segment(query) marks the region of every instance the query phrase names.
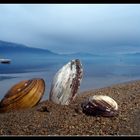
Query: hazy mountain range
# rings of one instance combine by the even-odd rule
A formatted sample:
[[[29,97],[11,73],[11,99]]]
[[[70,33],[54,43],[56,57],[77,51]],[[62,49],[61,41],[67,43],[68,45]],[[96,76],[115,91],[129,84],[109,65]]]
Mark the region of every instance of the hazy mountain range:
[[[39,55],[54,56],[81,56],[85,57],[86,56],[94,56],[94,54],[86,53],[79,53],[81,52],[70,54],[58,54],[46,49],[36,48],[30,47],[25,45],[14,43],[3,41],[0,40],[0,57],[2,57],[16,54],[17,56],[17,54],[22,55],[32,54],[33,55]]]
[[[39,56],[43,56],[47,57],[47,56],[51,57],[49,56],[65,57],[77,57],[75,56],[82,57],[99,57],[104,56],[100,54],[96,54],[88,53],[78,52],[70,54],[59,54],[46,49],[36,48],[35,48],[21,44],[14,43],[3,41],[0,40],[0,58],[7,57],[12,57],[16,55],[21,57],[25,57],[31,55],[36,57]],[[140,53],[129,53],[131,54],[127,53],[129,54],[122,54],[122,55],[127,57],[128,56],[140,56]]]
[[[0,55],[5,54],[3,55],[7,54],[10,55],[8,54],[13,54],[17,53],[20,54],[24,54],[26,55],[28,53],[36,54],[40,54],[41,52],[41,54],[52,55],[57,55],[57,54],[50,51],[46,49],[35,48],[29,47],[25,45],[14,43],[2,41],[0,41]]]

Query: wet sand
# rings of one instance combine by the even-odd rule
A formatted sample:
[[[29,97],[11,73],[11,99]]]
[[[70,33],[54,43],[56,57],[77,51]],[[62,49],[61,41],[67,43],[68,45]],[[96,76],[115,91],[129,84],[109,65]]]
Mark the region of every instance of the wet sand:
[[[44,135],[48,136],[58,136],[62,135],[68,136],[79,135],[81,136],[86,135],[94,136],[101,135],[105,136],[106,135],[128,135],[126,136],[135,135],[140,135],[140,81],[133,81],[125,83],[121,84],[118,84],[108,87],[94,90],[90,90],[79,94],[76,98],[74,102],[73,102],[68,106],[63,106],[55,104],[47,100],[40,103],[36,106],[32,108],[13,112],[5,113],[0,113],[0,135],[35,135],[40,136]],[[118,104],[119,108],[119,112],[118,116],[112,117],[92,116],[88,116],[82,112],[80,105],[82,101],[93,95],[107,95],[113,98]]]

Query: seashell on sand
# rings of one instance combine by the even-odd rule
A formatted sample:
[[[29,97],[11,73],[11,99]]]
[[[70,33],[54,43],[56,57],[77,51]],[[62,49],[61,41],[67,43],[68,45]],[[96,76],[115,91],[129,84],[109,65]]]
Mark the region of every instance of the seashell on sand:
[[[11,111],[16,110],[27,108],[29,108],[35,106],[40,101],[44,94],[45,88],[45,83],[43,79],[35,78],[34,79],[28,80],[24,80],[16,84],[9,90],[1,101],[0,104],[0,112],[7,112]]]
[[[78,90],[79,89],[83,74],[83,71],[82,66],[79,60],[80,59],[76,59],[69,62],[65,65],[58,71],[54,77],[51,88],[49,98],[52,101],[57,104],[65,105],[69,105],[71,101],[73,101],[75,98],[77,94]]]
[[[114,116],[118,114],[118,105],[115,100],[108,96],[102,95],[95,95],[91,97],[86,101],[81,104],[81,108],[82,107],[84,113],[90,115],[96,115],[107,116],[109,117]]]

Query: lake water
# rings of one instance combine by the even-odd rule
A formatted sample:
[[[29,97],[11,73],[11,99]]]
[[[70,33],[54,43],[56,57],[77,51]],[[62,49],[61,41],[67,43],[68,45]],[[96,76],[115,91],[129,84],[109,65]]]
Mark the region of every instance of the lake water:
[[[83,57],[79,56],[75,57],[54,57],[36,56],[27,55],[27,57],[23,58],[19,56],[14,56],[12,59],[12,63],[10,64],[0,64],[0,100],[4,96],[7,91],[15,84],[21,81],[22,80],[34,78],[42,78],[45,80],[46,86],[45,95],[44,93],[43,99],[47,99],[49,95],[52,80],[56,72],[64,65],[68,62],[73,59],[78,58],[80,59],[83,66],[84,73],[82,82],[79,91],[83,91],[100,88],[112,85],[118,83],[126,82],[127,81],[136,80],[140,79],[140,66],[139,64],[140,56],[132,57],[127,57],[122,55],[108,56],[103,56]]]

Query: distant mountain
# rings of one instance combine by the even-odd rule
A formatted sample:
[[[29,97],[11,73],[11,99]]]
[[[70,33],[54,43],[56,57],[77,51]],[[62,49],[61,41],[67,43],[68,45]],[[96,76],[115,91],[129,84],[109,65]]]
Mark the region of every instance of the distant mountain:
[[[39,54],[50,55],[48,56],[53,55],[57,55],[57,54],[50,51],[46,49],[34,48],[30,47],[20,44],[3,41],[0,41],[0,57],[4,55],[11,54],[11,55],[16,53],[17,54],[21,55],[22,53],[22,55],[31,54],[37,54],[35,55]]]
[[[82,52],[78,52],[78,53],[64,54],[62,54],[62,56],[73,57],[100,57],[100,55],[96,54],[86,53]]]
[[[140,52],[135,52],[137,53],[133,53],[123,54],[126,56],[134,56],[132,57],[136,56],[139,56],[140,58]]]
[[[27,58],[28,59],[29,57],[33,57],[35,58],[40,57],[55,56],[60,58],[69,57],[75,59],[73,58],[78,58],[95,57],[100,57],[100,55],[99,55],[88,53],[81,52],[69,54],[59,54],[52,52],[51,51],[46,49],[36,48],[30,47],[22,44],[14,43],[3,41],[0,40],[0,58],[7,57],[5,58],[10,58],[17,59],[17,57],[20,59],[25,58],[23,59]]]

